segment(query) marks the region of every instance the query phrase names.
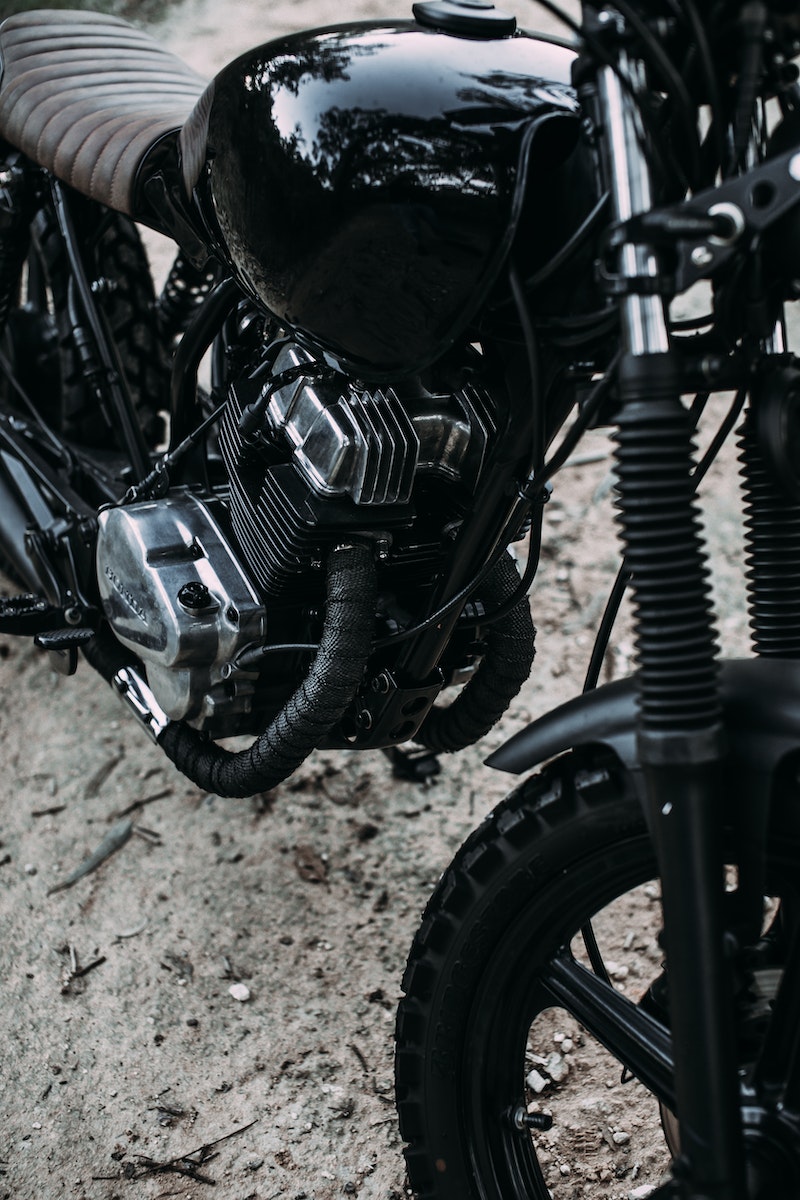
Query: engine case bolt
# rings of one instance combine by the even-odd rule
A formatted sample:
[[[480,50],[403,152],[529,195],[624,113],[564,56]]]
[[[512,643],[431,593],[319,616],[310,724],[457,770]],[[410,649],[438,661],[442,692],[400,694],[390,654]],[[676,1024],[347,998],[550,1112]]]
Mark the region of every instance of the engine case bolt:
[[[201,611],[212,607],[215,603],[213,596],[205,584],[198,581],[192,581],[183,585],[178,591],[177,598],[180,604],[187,610],[191,612]]]

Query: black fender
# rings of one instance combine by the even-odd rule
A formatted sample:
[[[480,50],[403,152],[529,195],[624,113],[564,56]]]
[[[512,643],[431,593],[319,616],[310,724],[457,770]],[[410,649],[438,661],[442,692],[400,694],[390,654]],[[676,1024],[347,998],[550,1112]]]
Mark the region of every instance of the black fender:
[[[770,776],[787,753],[800,748],[800,661],[766,658],[726,661],[721,664],[720,693],[730,756],[734,763]],[[572,748],[600,744],[612,750],[624,766],[635,772],[640,766],[637,750],[637,687],[635,675],[606,685],[563,704],[517,733],[486,759],[487,766],[515,774],[523,773]]]
[[[733,853],[739,867],[738,917],[733,917],[744,937],[757,935],[762,913],[764,847],[774,798],[779,795],[795,803],[796,787],[777,789],[778,770],[786,757],[800,749],[800,660],[774,659],[729,660],[721,664],[720,691],[727,746],[722,775],[724,819],[733,829]],[[488,766],[516,774],[524,773],[569,750],[601,746],[611,751],[628,775],[657,843],[637,748],[637,685],[635,676],[579,696],[542,717],[512,737],[486,760]]]

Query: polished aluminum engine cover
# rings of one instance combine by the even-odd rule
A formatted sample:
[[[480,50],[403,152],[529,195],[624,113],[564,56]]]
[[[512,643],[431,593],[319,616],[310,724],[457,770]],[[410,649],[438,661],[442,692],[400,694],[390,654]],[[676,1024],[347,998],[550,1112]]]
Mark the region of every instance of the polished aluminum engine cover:
[[[291,448],[294,467],[320,496],[348,497],[360,507],[408,503],[418,472],[434,473],[474,486],[482,463],[489,434],[487,423],[467,391],[457,394],[458,414],[443,411],[441,398],[433,398],[417,411],[409,411],[392,389],[342,390],[341,379],[315,381],[313,357],[294,343],[280,351],[273,370],[274,378],[308,363],[310,373],[274,390],[266,412],[272,434],[282,436]]]
[[[268,408],[268,418],[274,433],[282,433],[291,445],[295,467],[320,495],[349,496],[357,505],[381,505],[405,503],[409,500],[419,456],[419,440],[412,422],[391,390],[374,389],[355,398],[341,393],[340,385],[331,386],[303,377],[273,392]],[[306,362],[313,372],[313,358],[295,345],[289,345],[280,352],[275,364],[275,376]]]
[[[183,720],[218,737],[236,731],[236,718],[252,708],[253,677],[236,670],[232,684],[230,665],[245,648],[262,643],[266,629],[266,613],[261,600],[238,561],[224,532],[225,510],[220,501],[205,499],[181,488],[158,500],[109,509],[100,514],[97,550],[97,576],[104,612],[117,638],[144,662],[150,687],[169,718]]]

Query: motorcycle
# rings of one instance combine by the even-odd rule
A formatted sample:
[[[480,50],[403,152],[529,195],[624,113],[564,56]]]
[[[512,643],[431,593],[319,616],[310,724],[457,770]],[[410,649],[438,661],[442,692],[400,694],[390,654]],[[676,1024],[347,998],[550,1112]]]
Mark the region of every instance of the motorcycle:
[[[542,766],[469,838],[433,895],[411,952],[397,1024],[397,1100],[411,1183],[421,1197],[547,1197],[535,1136],[552,1122],[525,1088],[529,1032],[551,1007],[564,1008],[656,1096],[674,1163],[660,1195],[737,1200],[800,1193],[797,887],[798,524],[797,361],[786,348],[783,313],[800,280],[800,93],[792,57],[800,48],[800,25],[791,5],[670,0],[583,7],[580,23],[543,1],[568,27],[565,39],[527,33],[488,0],[417,0],[410,19],[340,25],[281,38],[241,55],[209,83],[126,22],[96,13],[46,10],[9,17],[0,28],[0,556],[21,593],[0,600],[0,633],[32,638],[67,675],[84,659],[111,684],[172,763],[203,790],[242,797],[275,788],[317,747],[384,750],[403,776],[420,778],[494,728],[532,669],[534,634],[527,594],[536,573],[550,482],[590,427],[614,429],[623,564],[598,632],[582,696],[533,723],[490,757],[489,765],[518,774]],[[745,410],[740,430],[753,658],[720,664],[696,499],[699,480]],[[592,921],[611,900],[654,875],[662,882],[665,965],[637,1004],[613,988]],[[628,587],[635,609],[638,670],[633,678],[597,687],[616,612]],[[708,451],[696,461],[692,434],[709,392],[736,396]],[[154,290],[138,226],[171,237],[177,254],[160,296]],[[711,309],[698,318],[673,317],[671,301],[708,279]],[[233,734],[254,739],[245,750],[219,744]],[[513,549],[524,541],[528,559],[520,576]]]

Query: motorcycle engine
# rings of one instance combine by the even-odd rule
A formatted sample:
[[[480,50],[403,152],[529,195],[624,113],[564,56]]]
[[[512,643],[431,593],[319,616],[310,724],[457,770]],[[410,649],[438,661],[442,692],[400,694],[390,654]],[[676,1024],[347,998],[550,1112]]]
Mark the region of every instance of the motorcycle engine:
[[[460,494],[463,501],[474,492],[495,427],[490,399],[470,384],[454,395],[432,395],[420,389],[416,395],[400,397],[393,388],[368,390],[331,371],[319,377],[313,357],[295,343],[281,349],[268,381],[256,387],[250,382],[233,386],[219,441],[230,482],[231,522],[252,571],[267,595],[284,598],[306,595],[330,545],[351,531],[371,532],[382,545],[383,567],[411,582],[413,577],[428,578],[441,560],[443,524],[458,515],[450,500]],[[268,397],[263,423],[257,437],[245,441],[240,430],[245,407]],[[292,381],[276,387],[274,382],[289,375]],[[433,509],[427,521],[425,507]]]
[[[390,630],[398,612],[415,611],[419,587],[427,587],[444,560],[447,527],[462,516],[480,478],[495,429],[491,399],[470,383],[453,394],[432,394],[421,388],[401,398],[393,388],[369,390],[320,367],[302,347],[291,343],[282,346],[266,377],[250,374],[232,384],[218,439],[228,484],[211,495],[186,488],[172,489],[165,498],[108,509],[100,515],[96,571],[104,612],[117,638],[144,662],[151,689],[166,713],[216,737],[260,729],[269,689],[295,687],[307,658],[268,668],[260,650],[270,642],[307,641],[309,624],[320,607],[324,589],[323,565],[329,546],[355,533],[376,539],[384,628]],[[244,415],[258,413],[255,430]]]

